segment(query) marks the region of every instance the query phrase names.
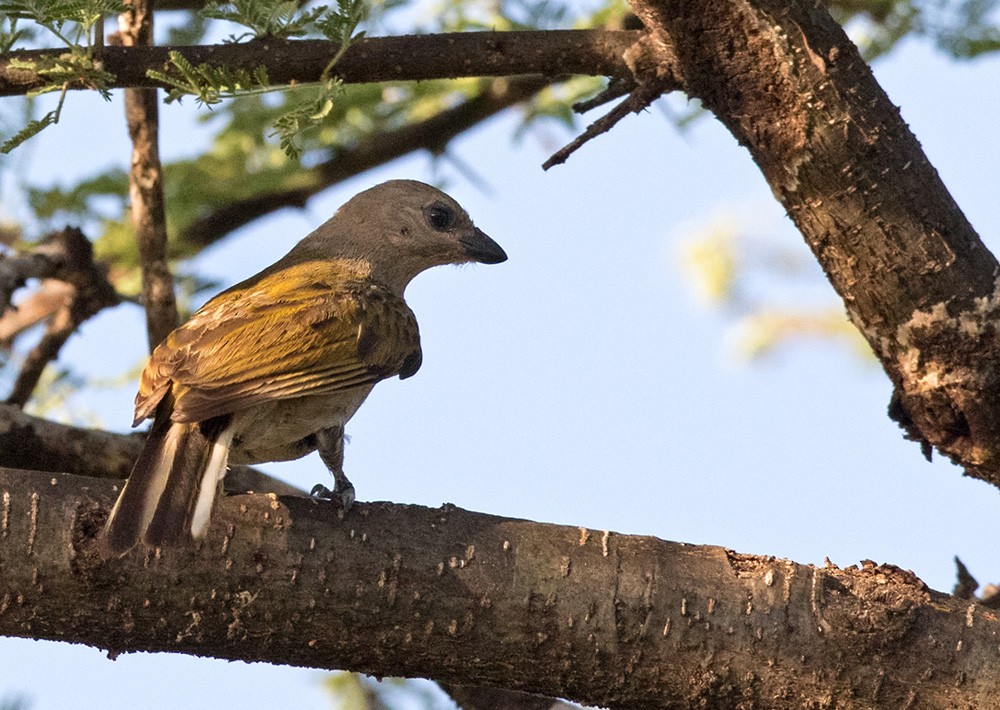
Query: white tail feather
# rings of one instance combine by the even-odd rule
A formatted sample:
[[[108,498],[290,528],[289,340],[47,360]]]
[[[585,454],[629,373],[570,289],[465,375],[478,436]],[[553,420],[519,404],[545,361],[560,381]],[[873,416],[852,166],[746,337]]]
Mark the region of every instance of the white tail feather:
[[[211,516],[212,509],[218,490],[218,485],[225,475],[227,468],[228,453],[233,436],[232,427],[227,427],[213,444],[209,460],[201,481],[196,504],[192,515],[191,530],[192,537],[196,539],[202,538],[206,533]]]

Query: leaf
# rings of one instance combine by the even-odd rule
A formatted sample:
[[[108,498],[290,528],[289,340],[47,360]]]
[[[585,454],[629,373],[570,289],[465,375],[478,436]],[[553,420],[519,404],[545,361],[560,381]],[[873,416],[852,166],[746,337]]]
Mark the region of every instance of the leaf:
[[[40,119],[32,120],[22,129],[12,137],[0,145],[0,153],[7,154],[30,138],[36,135],[50,125],[56,122],[56,111],[51,111]]]
[[[0,12],[8,17],[11,21],[22,19],[33,21],[46,29],[69,47],[80,47],[81,37],[89,46],[89,35],[92,28],[102,16],[119,14],[128,8],[118,0],[9,0],[0,4]],[[75,32],[64,33],[65,23],[73,23],[76,27]]]
[[[266,69],[262,66],[256,67],[251,71],[220,66],[215,66],[205,63],[195,66],[179,52],[171,51],[169,55],[171,65],[167,73],[148,69],[147,76],[169,86],[166,102],[178,101],[185,95],[195,96],[197,101],[203,105],[210,106],[217,104],[225,98],[230,98],[242,95],[272,91]]]
[[[335,98],[343,93],[343,86],[339,79],[331,79],[323,84],[315,97],[294,107],[277,118],[274,123],[275,131],[270,135],[279,137],[281,147],[290,158],[297,159],[302,155],[302,148],[299,141],[300,137],[305,131],[316,127],[333,111],[335,104]]]
[[[273,37],[285,39],[321,32],[319,25],[327,22],[329,17],[337,14],[324,5],[309,9],[302,8],[300,3],[291,1],[277,2],[273,0],[232,0],[228,2],[214,2],[207,5],[200,13],[204,17],[234,22],[246,27],[251,31],[240,36],[237,40],[245,36],[256,37]]]

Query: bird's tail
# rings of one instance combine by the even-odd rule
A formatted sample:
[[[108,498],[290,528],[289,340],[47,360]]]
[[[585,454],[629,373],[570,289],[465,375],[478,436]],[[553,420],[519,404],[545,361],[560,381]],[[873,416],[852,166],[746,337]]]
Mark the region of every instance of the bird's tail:
[[[104,528],[101,541],[102,551],[106,557],[122,556],[141,541],[153,546],[179,544],[188,537],[200,538],[205,534],[220,482],[225,474],[232,435],[228,416],[201,422],[184,423],[171,421],[172,402],[169,393],[157,410],[153,426],[142,450]]]

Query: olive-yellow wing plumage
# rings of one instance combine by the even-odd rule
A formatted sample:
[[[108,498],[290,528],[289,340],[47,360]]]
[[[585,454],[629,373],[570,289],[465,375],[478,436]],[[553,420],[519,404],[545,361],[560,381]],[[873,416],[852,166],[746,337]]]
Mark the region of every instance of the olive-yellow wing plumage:
[[[312,261],[275,271],[269,270],[224,292],[208,303],[157,347],[143,373],[136,401],[136,423],[149,416],[169,390],[174,400],[171,418],[175,421],[199,421],[240,410],[264,401],[325,394],[374,383],[392,375],[410,376],[420,365],[419,335],[415,318],[403,300],[384,287],[366,279],[349,264]]]

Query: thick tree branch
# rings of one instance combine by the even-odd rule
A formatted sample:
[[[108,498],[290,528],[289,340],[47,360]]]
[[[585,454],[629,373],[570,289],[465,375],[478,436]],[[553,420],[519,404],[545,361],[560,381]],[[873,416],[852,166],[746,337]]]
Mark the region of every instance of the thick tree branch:
[[[705,0],[681,3],[664,0],[630,0],[651,35],[643,44],[675,72],[689,94],[702,100],[749,151],[844,300],[850,318],[866,338],[898,390],[893,413],[912,437],[933,445],[972,474],[1000,486],[1000,296],[997,279],[1000,267],[957,206],[895,107],[882,90],[854,46],[821,5],[803,0]]]
[[[3,469],[0,480],[0,634],[81,642],[120,652],[168,651],[323,668],[428,677],[459,683],[475,677],[481,683],[617,708],[739,707],[802,708],[803,698],[825,697],[838,708],[905,707],[919,696],[920,707],[988,707],[1000,693],[996,615],[974,604],[928,590],[913,574],[867,562],[859,569],[817,568],[710,547],[684,545],[648,538],[507,519],[455,509],[361,503],[342,521],[333,507],[304,498],[241,495],[223,499],[204,545],[152,553],[139,550],[121,560],[101,562],[94,553],[94,538],[115,496],[110,481]]]
[[[203,247],[215,242],[241,226],[281,208],[305,206],[308,199],[324,189],[374,167],[419,150],[442,151],[451,139],[473,126],[511,106],[529,98],[550,84],[547,79],[530,78],[496,79],[478,96],[425,120],[393,130],[375,134],[353,146],[332,149],[330,158],[303,172],[310,183],[302,187],[263,194],[221,206],[191,223],[184,233],[184,242]]]
[[[142,279],[142,296],[146,314],[149,347],[151,352],[179,323],[172,276],[167,259],[167,233],[162,171],[159,155],[159,126],[157,90],[153,88],[128,88],[125,92],[125,113],[132,145],[129,179],[129,191],[132,221],[138,247]],[[129,10],[119,17],[121,32],[117,35],[125,46],[134,48],[151,46],[153,33],[153,0],[129,0]]]
[[[336,74],[347,83],[355,83],[542,74],[549,77],[574,74],[616,76],[630,76],[623,55],[642,34],[637,31],[603,30],[567,30],[555,31],[482,32],[366,38],[353,43],[336,65]],[[148,70],[168,71],[168,52],[177,51],[195,65],[203,64],[250,70],[263,65],[273,85],[318,81],[324,69],[336,53],[339,45],[325,41],[285,41],[273,39],[258,39],[247,43],[180,47],[105,47],[100,55],[103,68],[117,77],[112,87],[155,87],[163,85],[145,76]],[[0,96],[22,95],[45,84],[35,71],[11,68],[10,59],[33,61],[60,55],[58,50],[25,50],[0,58]],[[71,88],[87,89],[83,84]]]

